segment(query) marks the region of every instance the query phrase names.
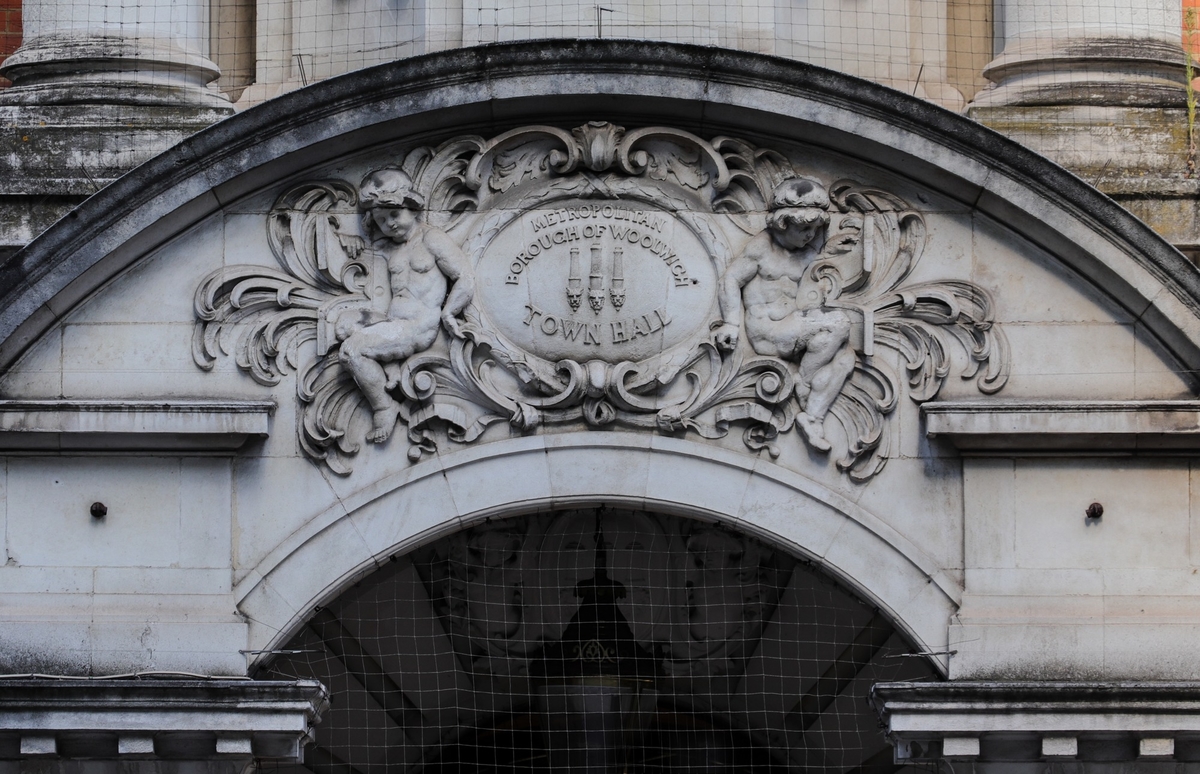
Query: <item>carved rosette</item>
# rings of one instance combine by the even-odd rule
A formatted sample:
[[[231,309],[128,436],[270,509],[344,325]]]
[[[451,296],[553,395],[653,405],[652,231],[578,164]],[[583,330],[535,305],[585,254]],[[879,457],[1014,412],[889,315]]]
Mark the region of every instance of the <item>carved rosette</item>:
[[[462,136],[435,148],[417,148],[395,160],[424,202],[423,222],[460,244],[473,269],[473,298],[455,331],[443,328],[432,345],[401,359],[380,358],[415,460],[435,450],[438,437],[469,444],[498,422],[521,434],[542,426],[576,425],[719,437],[740,426],[746,447],[776,456],[804,410],[803,346],[790,356],[763,356],[744,334],[733,349],[714,344],[713,332],[723,323],[719,292],[729,267],[766,227],[772,193],[781,182],[806,176],[781,154],[726,137],[705,140],[685,131],[657,126],[628,130],[601,121],[568,130],[547,126],[522,127],[489,139]],[[828,225],[799,282],[822,312],[840,311],[853,325],[853,369],[828,411],[828,425],[842,428],[838,466],[856,481],[879,473],[888,458],[886,422],[903,391],[916,403],[932,399],[955,367],[955,346],[969,359],[961,375],[989,395],[1004,386],[1008,371],[1007,341],[994,322],[988,292],[966,281],[906,283],[926,244],[923,216],[892,194],[841,179],[817,186],[828,192]],[[388,316],[389,266],[373,252],[354,184],[335,180],[304,183],[284,193],[267,218],[270,243],[281,270],[252,266],[228,266],[205,277],[196,293],[195,361],[206,369],[228,350],[254,379],[270,386],[295,369],[303,408],[300,433],[303,450],[339,474],[349,474],[373,420],[362,390],[343,362],[338,322],[347,313]],[[884,350],[898,353],[906,384],[887,366]]]

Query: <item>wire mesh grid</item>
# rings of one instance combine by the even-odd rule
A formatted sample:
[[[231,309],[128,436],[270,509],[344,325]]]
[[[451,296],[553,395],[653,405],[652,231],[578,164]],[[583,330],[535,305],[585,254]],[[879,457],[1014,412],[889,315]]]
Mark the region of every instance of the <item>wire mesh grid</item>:
[[[1181,38],[1193,44],[1196,0],[1141,0],[768,0],[663,2],[655,0],[609,0],[590,2],[459,0],[123,0],[104,2],[29,0],[0,1],[0,57],[13,53],[19,42],[54,35],[108,36],[156,48],[158,59],[189,63],[196,57],[207,59],[221,72],[214,87],[242,107],[328,77],[422,53],[493,42],[550,38],[630,38],[719,46],[803,60],[877,81],[961,111],[990,84],[988,67],[1006,52],[1031,52],[1024,75],[1039,70],[1064,81],[1078,79],[1081,69],[1114,68],[1114,77],[1142,79],[1156,57],[1180,70],[1175,80],[1183,85]],[[1081,42],[1106,40],[1139,43],[1148,53],[1119,65],[1099,63],[1104,54],[1079,48]],[[1176,53],[1150,51],[1159,42]],[[144,67],[132,55],[126,69]],[[1064,65],[1073,45],[1076,62]]]
[[[586,509],[495,521],[441,539],[396,560],[318,611],[257,677],[272,679],[316,678],[331,688],[332,706],[306,753],[304,769],[322,774],[395,771],[450,772],[620,771],[624,772],[811,771],[870,773],[899,770],[866,697],[872,683],[889,680],[934,679],[934,671],[881,614],[788,553],[718,525],[637,511]]]

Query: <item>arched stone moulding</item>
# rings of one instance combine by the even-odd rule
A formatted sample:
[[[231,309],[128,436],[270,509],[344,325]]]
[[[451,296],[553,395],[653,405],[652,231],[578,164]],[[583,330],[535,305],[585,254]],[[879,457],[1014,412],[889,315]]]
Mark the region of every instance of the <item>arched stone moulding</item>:
[[[314,607],[328,601],[395,555],[482,519],[563,508],[605,504],[723,522],[774,543],[816,564],[885,612],[922,652],[938,653],[935,662],[944,673],[947,667],[946,622],[957,608],[959,587],[926,553],[873,514],[823,486],[766,461],[683,440],[653,436],[646,438],[623,433],[594,432],[501,441],[434,457],[363,487],[283,540],[233,589],[239,610],[250,621],[248,651],[265,651],[283,645],[312,614]]]
[[[416,144],[457,130],[563,120],[675,124],[707,136],[720,132],[831,148],[896,172],[965,203],[1011,227],[1093,282],[1160,340],[1186,371],[1200,370],[1200,278],[1185,258],[1126,211],[1059,167],[971,121],[901,93],[817,67],[739,52],[659,43],[589,41],[496,45],[429,55],[353,73],[284,96],[202,131],[106,188],[0,267],[0,368],[7,368],[44,332],[107,281],[174,236],[237,199],[313,167],[380,144]]]
[[[0,267],[0,369],[10,368],[31,344],[113,277],[200,221],[250,195],[373,147],[419,145],[465,132],[547,122],[568,125],[599,118],[636,125],[665,124],[710,136],[721,133],[833,149],[898,174],[969,206],[1035,243],[1114,300],[1164,345],[1183,371],[1200,371],[1200,280],[1187,260],[1127,212],[1059,167],[961,117],[879,86],[798,63],[697,47],[593,41],[506,45],[450,52],[399,62],[321,83],[214,125],[105,189]],[[317,605],[389,556],[475,519],[556,507],[606,502],[728,521],[812,558],[888,613],[925,652],[947,651],[946,622],[957,606],[958,582],[940,573],[918,547],[839,495],[769,462],[678,439],[592,432],[570,436],[517,438],[438,456],[364,487],[286,538],[240,582],[235,595],[250,623],[248,650],[277,646]],[[591,471],[597,454],[611,455],[613,465],[592,478],[553,476],[558,466],[586,456]],[[730,482],[718,488],[730,501],[698,500],[686,479]],[[684,478],[650,477],[654,465],[668,459],[690,473]],[[514,475],[515,459],[529,466],[527,476]]]

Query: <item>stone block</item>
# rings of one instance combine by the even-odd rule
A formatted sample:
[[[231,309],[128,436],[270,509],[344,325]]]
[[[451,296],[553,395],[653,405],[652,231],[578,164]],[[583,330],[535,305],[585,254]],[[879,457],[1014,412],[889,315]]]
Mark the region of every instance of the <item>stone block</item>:
[[[8,545],[11,556],[21,564],[48,566],[169,566],[179,560],[179,461],[168,458],[77,458],[60,457],[12,459],[9,463],[8,506]],[[108,507],[108,515],[98,520],[89,513],[91,503],[102,502]]]
[[[1033,459],[1016,462],[1016,546],[1018,566],[1033,568],[1126,568],[1181,567],[1187,565],[1189,495],[1187,463],[1156,459],[1132,460],[1080,459],[1076,460]],[[1101,519],[1085,519],[1085,509],[1095,501],[1105,506]]]

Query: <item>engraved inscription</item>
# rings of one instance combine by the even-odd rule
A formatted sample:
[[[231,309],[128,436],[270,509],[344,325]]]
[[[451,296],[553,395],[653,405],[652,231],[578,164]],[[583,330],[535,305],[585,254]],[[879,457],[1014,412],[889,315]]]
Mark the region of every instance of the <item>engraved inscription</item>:
[[[636,361],[667,350],[704,331],[717,316],[718,277],[709,249],[687,225],[670,213],[641,208],[574,201],[548,210],[532,210],[511,221],[487,246],[476,265],[482,307],[498,330],[517,344],[549,360],[611,358]]]

